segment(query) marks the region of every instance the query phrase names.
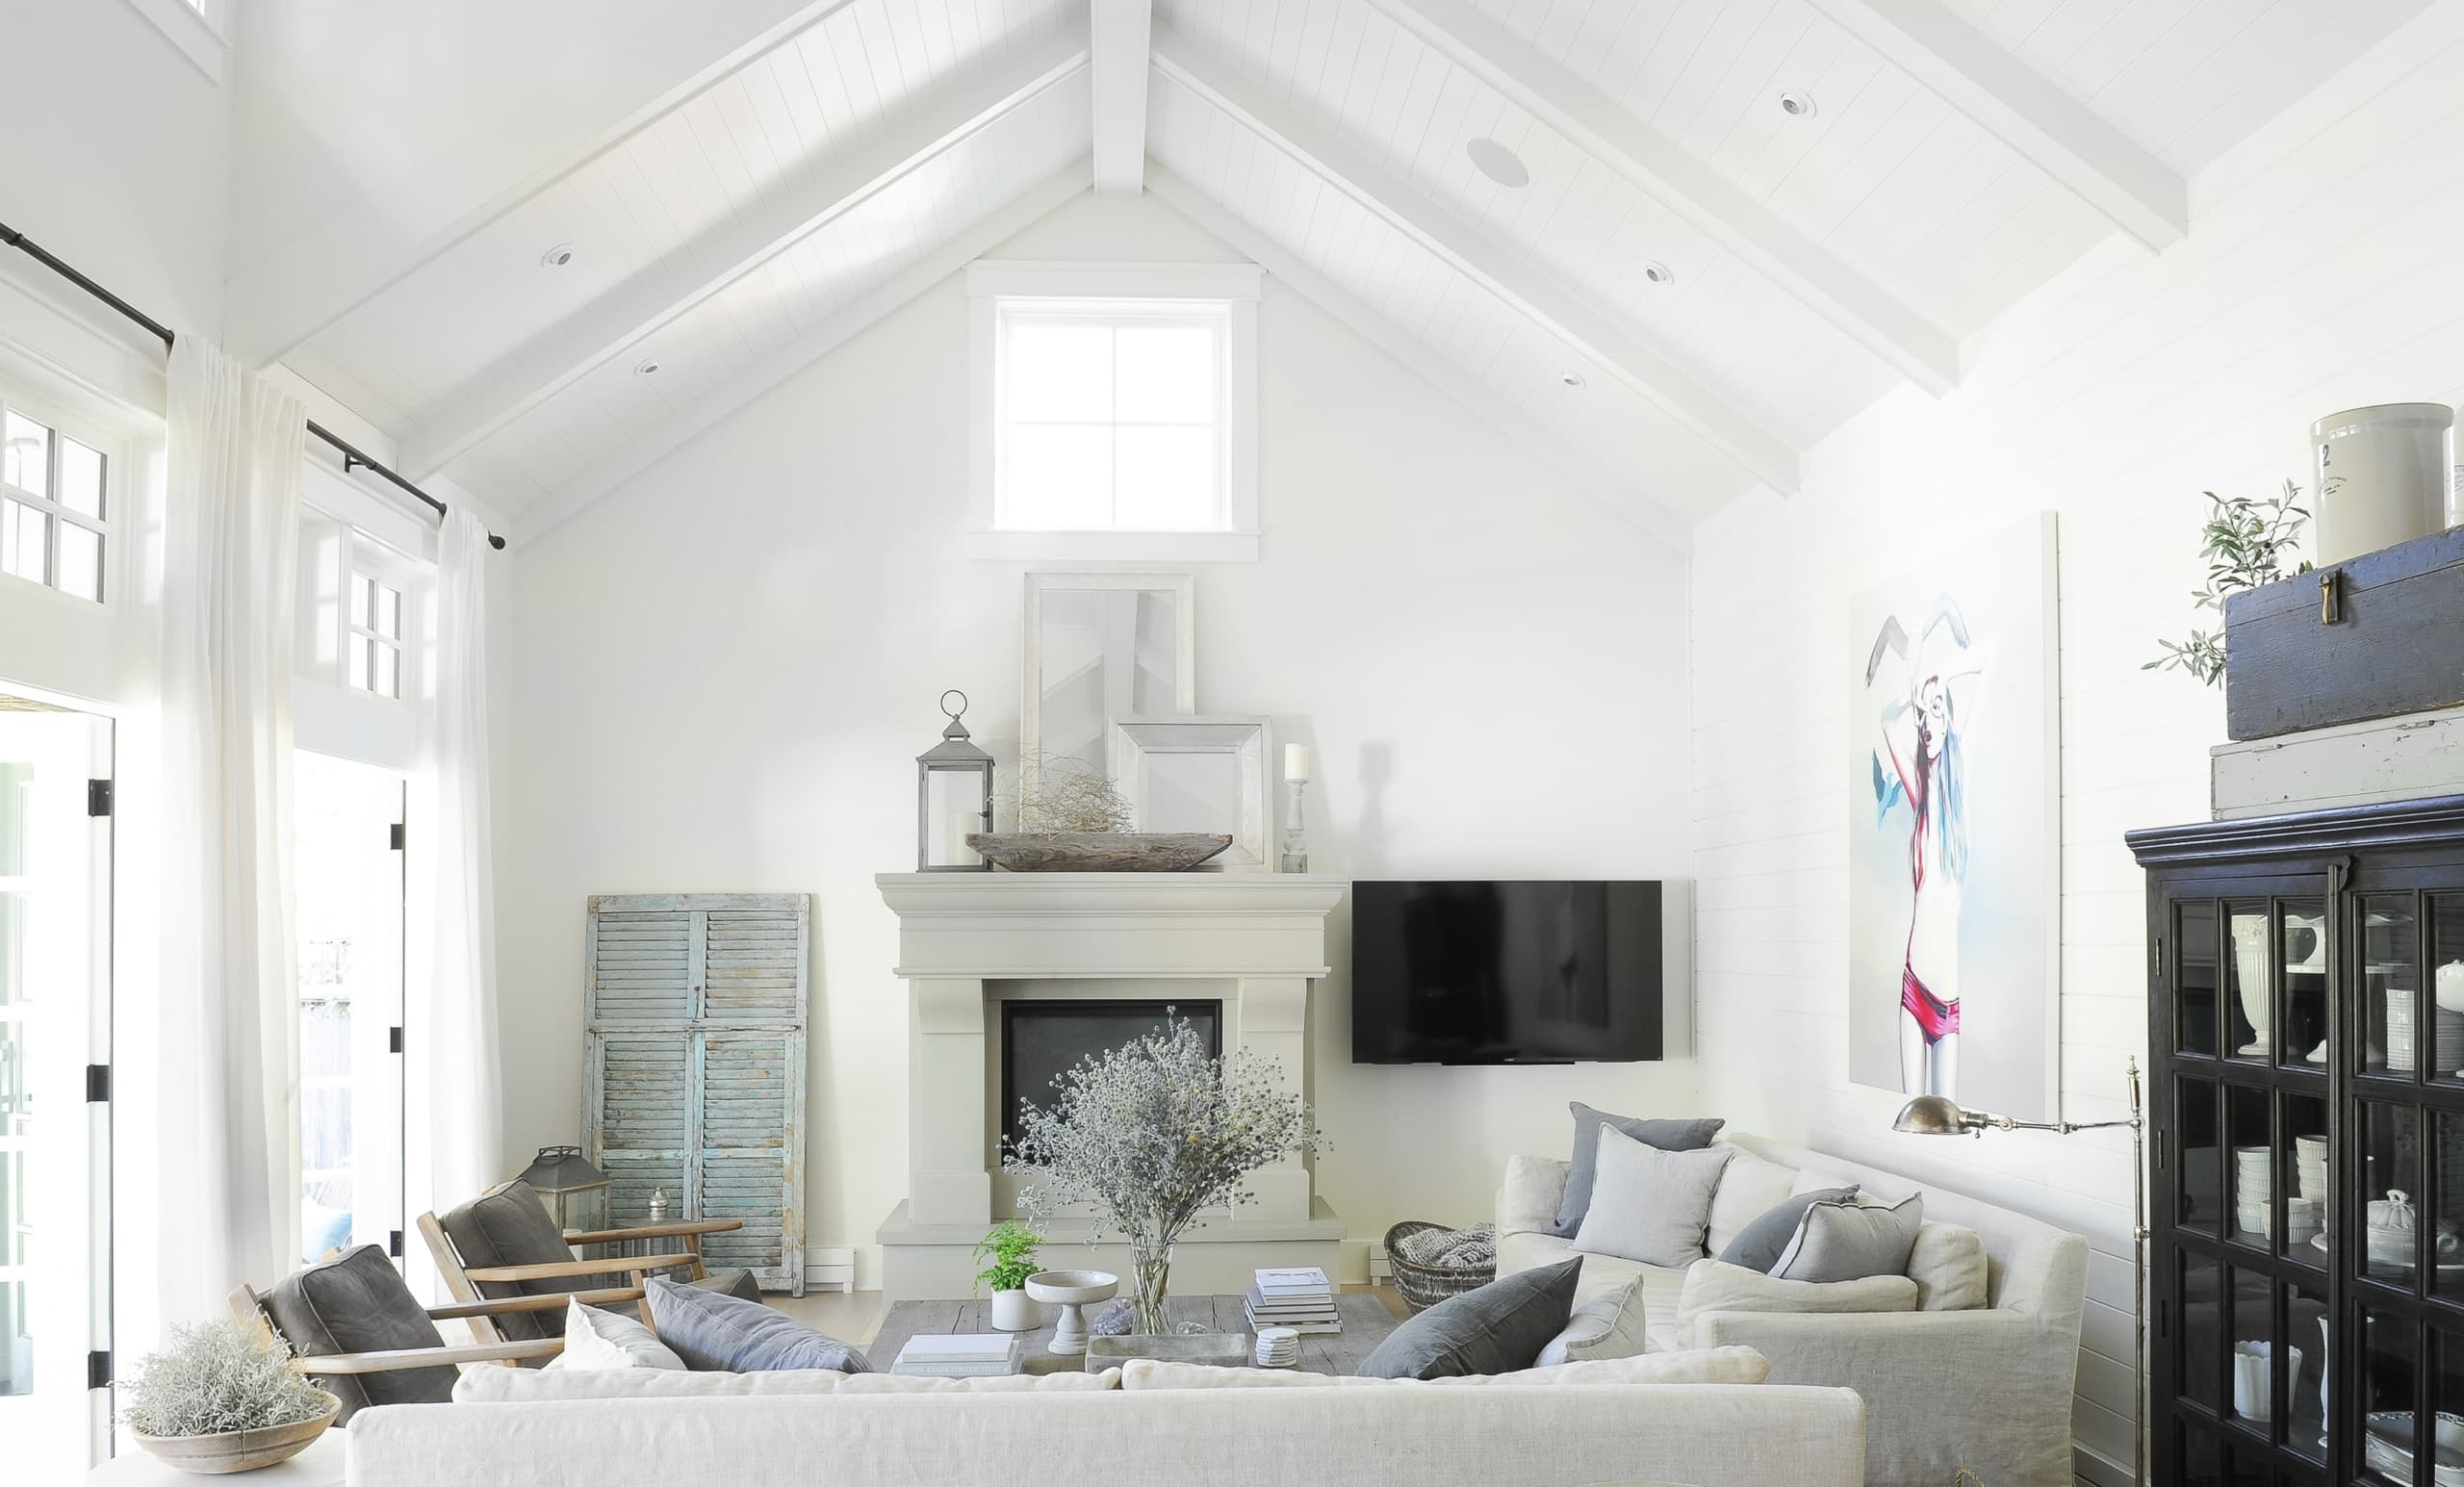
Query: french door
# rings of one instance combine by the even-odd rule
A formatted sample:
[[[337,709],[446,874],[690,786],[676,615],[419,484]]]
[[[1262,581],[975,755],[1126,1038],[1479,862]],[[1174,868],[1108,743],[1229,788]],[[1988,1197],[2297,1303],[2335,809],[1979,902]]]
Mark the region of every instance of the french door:
[[[108,1379],[110,1186],[110,725],[103,720],[0,696],[0,1437],[11,1480],[73,1481],[108,1451],[111,1410]]]

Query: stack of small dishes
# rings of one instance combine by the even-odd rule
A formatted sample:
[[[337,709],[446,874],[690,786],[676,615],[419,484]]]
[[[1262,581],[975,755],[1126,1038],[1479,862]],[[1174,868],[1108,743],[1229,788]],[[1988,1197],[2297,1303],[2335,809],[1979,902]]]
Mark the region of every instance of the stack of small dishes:
[[[2464,1066],[2464,1013],[2442,1009],[2433,1013],[2433,1061],[2431,1067],[2433,1074],[2451,1072]]]
[[[2243,1233],[2272,1237],[2272,1228],[2270,1200],[2272,1193],[2272,1148],[2265,1145],[2235,1147],[2236,1169],[2237,1229]]]
[[[2413,999],[2407,991],[2390,987],[2384,991],[2386,1026],[2385,1067],[2389,1072],[2411,1072],[2415,1065],[2416,1027]]]
[[[2287,1247],[2307,1243],[2323,1233],[2323,1218],[2324,1205],[2322,1199],[2304,1196],[2288,1197],[2286,1204],[2286,1233],[2285,1243]]]
[[[2328,1195],[2326,1139],[2323,1136],[2298,1136],[2295,1141],[2297,1167],[2297,1193],[2303,1199],[2320,1203],[2323,1213],[2323,1204]]]
[[[1297,1365],[1298,1332],[1294,1328],[1282,1326],[1267,1326],[1257,1330],[1254,1359],[1255,1366],[1262,1369],[1292,1369]]]

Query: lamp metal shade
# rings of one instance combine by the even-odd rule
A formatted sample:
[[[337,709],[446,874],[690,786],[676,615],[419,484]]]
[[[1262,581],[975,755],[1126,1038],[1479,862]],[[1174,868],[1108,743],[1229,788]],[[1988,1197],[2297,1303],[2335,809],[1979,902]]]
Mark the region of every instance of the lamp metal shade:
[[[1964,1135],[1974,1128],[1966,1112],[1950,1099],[1937,1095],[1921,1095],[1908,1101],[1895,1119],[1892,1129],[1898,1133],[1927,1135]]]

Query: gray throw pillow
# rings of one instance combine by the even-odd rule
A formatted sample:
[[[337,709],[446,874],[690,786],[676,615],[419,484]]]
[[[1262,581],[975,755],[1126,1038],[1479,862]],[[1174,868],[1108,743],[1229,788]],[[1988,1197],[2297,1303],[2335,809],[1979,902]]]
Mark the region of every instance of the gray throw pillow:
[[[815,1369],[850,1373],[873,1372],[860,1350],[800,1323],[763,1305],[655,1276],[647,1285],[649,1305],[658,1338],[693,1371],[747,1372]]]
[[[1621,1116],[1601,1112],[1577,1101],[1568,1105],[1575,1121],[1575,1135],[1568,1172],[1556,1219],[1549,1232],[1557,1237],[1570,1239],[1576,1234],[1590,1204],[1595,1177],[1599,1132],[1604,1125],[1612,1125],[1629,1137],[1666,1151],[1684,1151],[1707,1147],[1726,1123],[1723,1118],[1663,1119]]]
[[[1407,1320],[1376,1346],[1356,1372],[1358,1376],[1417,1379],[1506,1373],[1526,1370],[1568,1322],[1581,1265],[1578,1258],[1549,1267],[1514,1273],[1443,1301]]]
[[[1922,1193],[1918,1192],[1887,1206],[1847,1200],[1816,1203],[1808,1208],[1792,1239],[1769,1272],[1774,1278],[1823,1283],[1905,1275],[1922,1221]]]
[[[1735,1152],[1733,1147],[1718,1146],[1677,1152],[1662,1151],[1610,1128],[1599,1137],[1596,1184],[1591,1204],[1571,1243],[1573,1249],[1678,1269],[1704,1258],[1710,1203],[1722,1171]]]
[[[1808,1208],[1815,1203],[1853,1200],[1859,1189],[1852,1186],[1817,1190],[1786,1198],[1748,1223],[1717,1257],[1721,1262],[1769,1273],[1795,1236]]]

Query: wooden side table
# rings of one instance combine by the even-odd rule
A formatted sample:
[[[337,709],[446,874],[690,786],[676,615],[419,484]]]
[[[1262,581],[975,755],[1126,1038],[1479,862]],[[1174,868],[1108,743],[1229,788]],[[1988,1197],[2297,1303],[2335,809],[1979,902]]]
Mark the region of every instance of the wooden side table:
[[[348,1432],[343,1429],[329,1429],[304,1451],[285,1462],[244,1474],[251,1487],[344,1487]],[[88,1487],[194,1487],[203,1478],[170,1468],[132,1444],[111,1462],[90,1472],[86,1479]]]

